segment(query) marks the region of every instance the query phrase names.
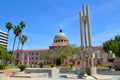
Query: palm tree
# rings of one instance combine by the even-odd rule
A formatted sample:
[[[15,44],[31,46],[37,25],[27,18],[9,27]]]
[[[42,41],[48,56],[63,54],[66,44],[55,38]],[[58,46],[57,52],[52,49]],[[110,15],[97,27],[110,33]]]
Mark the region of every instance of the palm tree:
[[[21,29],[21,32],[19,36],[18,44],[18,48],[16,49],[19,49],[20,41],[20,40],[22,33],[23,27],[24,29],[26,25],[22,20],[19,24]]]
[[[13,30],[15,35],[14,40],[12,52],[13,54],[14,50],[16,39],[20,34],[21,33],[21,29],[20,26],[14,26]]]
[[[22,65],[23,63],[23,56],[22,52],[24,43],[27,41],[27,36],[23,35],[22,35],[20,39],[22,45],[21,48],[22,60]]]
[[[6,25],[7,30],[8,28],[8,33],[7,31],[8,34],[8,38],[9,36],[9,32],[12,28],[12,23],[11,22],[7,22]]]
[[[8,28],[8,34],[9,32],[12,28],[12,23],[11,22],[7,22],[6,25],[7,30]]]

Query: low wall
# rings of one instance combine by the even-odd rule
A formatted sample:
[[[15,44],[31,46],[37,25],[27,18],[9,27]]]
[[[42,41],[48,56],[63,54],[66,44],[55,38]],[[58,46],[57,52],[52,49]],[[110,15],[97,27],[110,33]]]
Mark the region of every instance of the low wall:
[[[111,75],[120,75],[120,71],[97,71],[98,74]]]
[[[55,74],[58,74],[59,71],[55,68],[26,68],[25,71],[25,73],[48,73],[48,77],[52,77],[54,73]]]
[[[66,69],[62,69],[58,72],[61,73],[63,73],[72,74],[70,73],[75,74],[78,72],[76,70]]]

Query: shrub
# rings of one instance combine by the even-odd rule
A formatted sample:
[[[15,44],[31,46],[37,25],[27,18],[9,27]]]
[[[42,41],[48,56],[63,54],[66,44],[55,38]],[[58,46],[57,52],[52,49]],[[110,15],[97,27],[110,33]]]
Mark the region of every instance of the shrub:
[[[41,62],[38,64],[40,68],[42,68],[44,64],[45,63]]]
[[[50,64],[50,68],[51,66],[52,68],[56,66],[55,64]]]
[[[21,71],[25,70],[27,67],[26,65],[18,65],[18,67],[20,70]]]
[[[68,64],[62,64],[61,67],[68,68],[69,68],[70,65]]]
[[[0,70],[1,70],[5,69],[5,65],[0,65]]]

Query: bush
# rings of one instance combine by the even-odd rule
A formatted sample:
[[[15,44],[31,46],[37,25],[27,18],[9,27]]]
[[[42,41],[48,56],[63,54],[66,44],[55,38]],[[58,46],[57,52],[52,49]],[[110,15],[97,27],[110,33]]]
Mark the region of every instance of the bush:
[[[56,66],[55,64],[50,64],[50,68],[51,66],[52,68]]]
[[[0,70],[1,70],[5,69],[5,65],[0,65]]]
[[[45,63],[41,62],[38,64],[40,68],[42,68],[44,64]]]
[[[61,67],[68,68],[71,66],[68,64],[62,64]]]
[[[115,71],[120,71],[120,67],[118,66],[114,66]]]
[[[18,67],[20,70],[21,71],[25,70],[27,67],[26,65],[18,65]]]

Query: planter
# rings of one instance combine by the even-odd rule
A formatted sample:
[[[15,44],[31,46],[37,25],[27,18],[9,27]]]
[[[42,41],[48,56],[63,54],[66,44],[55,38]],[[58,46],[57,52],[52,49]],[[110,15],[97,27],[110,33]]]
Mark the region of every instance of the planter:
[[[25,72],[23,71],[19,72],[13,72],[13,76],[18,76],[25,75]]]

